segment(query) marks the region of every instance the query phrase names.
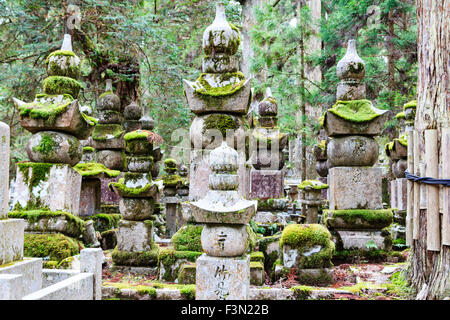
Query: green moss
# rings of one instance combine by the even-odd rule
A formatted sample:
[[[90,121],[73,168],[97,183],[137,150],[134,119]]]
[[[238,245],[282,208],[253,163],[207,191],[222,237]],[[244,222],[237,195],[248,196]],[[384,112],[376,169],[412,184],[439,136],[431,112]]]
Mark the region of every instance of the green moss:
[[[56,50],[49,54],[49,55],[46,59],[45,63],[48,63],[50,57],[55,56],[70,56],[75,57],[75,53],[73,51],[65,50]]]
[[[103,93],[99,96],[99,100],[109,95],[114,95],[114,92],[112,91],[107,91]]]
[[[397,119],[406,119],[405,114],[404,112],[401,112],[395,115],[396,120]]]
[[[391,151],[393,150],[394,146],[394,141],[392,141],[388,143],[385,146],[385,152],[387,156],[389,156]]]
[[[118,124],[99,124],[94,127],[94,129],[92,133],[92,139],[98,141],[105,141],[108,139],[116,138],[120,138],[123,133],[125,132],[123,129],[122,125]]]
[[[87,220],[93,220],[94,222],[94,228],[96,231],[103,232],[117,227],[119,221],[122,217],[122,215],[120,214],[110,214],[100,213],[90,216],[85,217],[82,219]]]
[[[158,261],[159,247],[158,245],[153,243],[150,251],[133,252],[123,251],[119,251],[116,247],[111,254],[114,264],[119,265],[125,266],[148,267],[153,267],[157,266]]]
[[[80,113],[82,117],[89,126],[94,126],[98,124],[98,120],[96,118],[89,116],[82,112],[80,112]]]
[[[248,234],[247,242],[248,244],[248,252],[250,252],[254,251],[255,248],[257,243],[257,235],[249,225],[247,225],[246,228],[246,230]]]
[[[83,146],[83,152],[87,152],[86,153],[90,152],[94,152],[97,150],[94,148],[89,146],[85,146],[84,148]]]
[[[46,163],[26,162],[24,163],[18,163],[17,166],[19,170],[23,175],[26,183],[28,184],[30,193],[31,193],[33,188],[38,185],[42,181],[47,181],[49,176],[50,170],[53,166],[57,166],[59,164]],[[30,178],[29,173],[30,167],[32,171]]]
[[[66,258],[79,254],[80,250],[84,248],[82,243],[74,239],[58,233],[50,234],[30,234],[26,233],[24,236],[24,256],[31,257],[49,257],[50,260],[54,260],[59,262]]]
[[[75,166],[72,168],[75,170],[83,177],[86,177],[98,175],[103,173],[109,177],[112,178],[112,177],[116,177],[120,175],[120,171],[116,170],[111,170],[102,164],[98,163],[90,162],[86,163],[79,163]]]
[[[49,269],[57,269],[57,267],[59,263],[58,261],[51,260],[49,261],[43,261],[42,266],[42,268]]]
[[[203,252],[189,251],[177,251],[173,249],[168,248],[166,249],[162,249],[159,254],[158,259],[158,268],[163,267],[165,271],[161,278],[167,281],[174,281],[178,274],[180,266],[176,267],[173,265],[179,260],[186,260],[190,262],[195,262],[198,257],[203,254]]]
[[[124,183],[124,179],[122,178],[117,182],[113,182],[109,183],[109,188],[115,187],[122,195],[130,197],[137,196],[139,196],[148,192],[149,192],[152,187],[156,185],[156,183],[152,182],[147,184],[144,186],[140,188],[131,188],[127,187]]]
[[[195,225],[189,224],[182,227],[172,236],[171,241],[173,243],[175,250],[180,251],[190,251],[203,252],[201,241],[201,233],[203,229],[203,225]]]
[[[219,130],[224,138],[226,135],[226,131],[229,130],[234,130],[238,128],[238,125],[237,120],[233,119],[234,118],[229,115],[223,114],[212,114],[204,118],[203,132],[202,130],[203,135],[207,131],[205,130],[214,129]]]
[[[408,146],[408,144],[407,135],[405,134],[401,135],[403,136],[399,136],[401,137],[396,140],[402,145],[406,147]]]
[[[277,142],[279,143],[285,136],[285,134],[280,131],[276,136],[269,136],[264,133],[264,131],[254,130],[253,130],[252,134],[252,138],[255,139],[257,147],[258,146],[265,145],[268,147],[272,145],[272,143]],[[279,129],[278,127],[274,127],[273,129]]]
[[[59,144],[53,140],[53,135],[44,132],[42,133],[41,134],[41,140],[39,144],[35,146],[31,149],[35,152],[38,152],[44,155],[48,156],[55,152],[59,146]]]
[[[354,225],[367,224],[374,226],[379,226],[381,227],[390,225],[393,221],[393,213],[391,209],[370,210],[368,209],[349,209],[345,210],[324,210],[324,220],[326,225],[329,226],[331,222],[337,219],[342,219],[345,223]]]
[[[45,62],[47,66],[47,68],[49,75],[54,75],[67,76],[75,79],[79,77],[81,70],[80,65],[65,64],[63,69],[55,60],[51,61],[50,60],[51,57],[58,56],[75,57],[74,52],[65,50],[58,50],[53,52],[47,57]]]
[[[250,261],[263,262],[264,262],[265,256],[264,258],[264,253],[260,251],[256,251],[258,252],[254,252],[250,253]]]
[[[374,109],[371,102],[368,100],[356,100],[344,101],[339,100],[328,111],[339,117],[349,121],[360,123],[370,121],[382,115]]]
[[[164,160],[164,165],[167,167],[172,168],[176,168],[177,166],[177,161],[174,159],[172,158],[168,158]]]
[[[70,269],[72,265],[73,260],[74,262],[74,257],[72,256],[70,257],[68,257],[59,262],[57,266],[55,267],[58,269]]]
[[[43,87],[44,93],[51,95],[69,94],[73,97],[78,97],[79,92],[81,88],[81,84],[76,80],[69,77],[61,76],[50,76],[43,80]]]
[[[12,211],[8,213],[8,218],[24,219],[28,220],[30,223],[34,223],[38,222],[42,219],[57,218],[64,218],[66,224],[64,233],[70,236],[74,236],[78,237],[83,235],[85,227],[84,228],[85,223],[82,219],[67,212],[61,211],[52,211],[40,209],[35,210],[19,211]]]
[[[413,100],[409,102],[404,105],[403,108],[404,111],[409,108],[414,108],[414,110],[417,106],[417,101],[415,100]]]
[[[46,124],[53,124],[57,116],[65,112],[69,106],[73,101],[73,97],[69,94],[57,95],[53,95],[41,94],[36,96],[35,100],[31,103],[27,103],[18,107],[19,115],[23,117],[30,117],[34,119],[43,119]]]
[[[251,269],[255,269],[264,270],[264,266],[262,262],[258,261],[251,261],[250,263],[250,267]]]
[[[180,289],[180,291],[181,295],[187,300],[195,300],[196,290],[196,286],[194,285],[187,285]]]
[[[183,184],[183,178],[182,178],[178,175],[174,174],[168,175],[165,174],[161,176],[161,178],[165,187],[181,187]]]
[[[145,130],[134,130],[136,131],[127,132],[129,133],[125,134],[124,139],[125,141],[138,140],[147,140],[149,136],[151,133],[151,131]]]
[[[318,268],[331,266],[330,260],[333,254],[334,248],[334,244],[331,240],[331,234],[324,226],[317,224],[289,224],[283,231],[280,240],[280,248],[283,248],[284,245],[288,245],[293,248],[296,248],[301,255],[316,246],[320,246],[321,248],[319,252],[307,256],[303,256],[300,263],[300,269]]]
[[[314,189],[315,190],[327,189],[329,186],[326,184],[325,184],[318,180],[305,180],[300,184],[299,183],[298,188],[304,190]]]
[[[223,82],[228,81],[232,78],[237,78],[239,82],[231,83],[224,86],[218,87],[212,87],[209,83],[204,77],[208,74],[202,73],[195,83],[193,87],[197,90],[195,92],[199,94],[208,96],[219,97],[228,96],[233,94],[240,90],[243,86],[245,82],[245,75],[241,72],[236,72],[232,73],[228,73],[220,74],[220,81]]]
[[[302,285],[300,286],[295,286],[290,288],[291,292],[292,290],[296,299],[297,300],[307,300],[310,298],[313,288],[309,286],[306,286]]]

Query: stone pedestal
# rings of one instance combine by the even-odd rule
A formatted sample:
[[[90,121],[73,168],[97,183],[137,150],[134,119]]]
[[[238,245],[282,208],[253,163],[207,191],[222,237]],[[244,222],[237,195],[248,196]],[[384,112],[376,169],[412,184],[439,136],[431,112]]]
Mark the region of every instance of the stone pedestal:
[[[4,220],[0,220],[0,265],[7,264],[11,262],[23,259],[24,233],[25,221],[21,219],[6,219]]]
[[[90,216],[95,214],[100,210],[101,202],[101,183],[99,179],[90,179],[84,178],[82,182],[80,200],[80,216]]]
[[[248,255],[240,257],[212,257],[204,254],[196,260],[196,300],[248,300],[250,289],[250,259]]]
[[[331,210],[358,209],[382,209],[382,196],[381,192],[382,188],[382,168],[352,167],[335,167],[330,169],[329,174],[329,198]]]
[[[19,206],[22,208],[47,208],[52,211],[56,211],[60,210],[69,212],[74,215],[78,216],[80,212],[80,199],[82,176],[67,164],[51,164],[29,163],[20,163],[17,170],[15,192],[13,202],[13,207]]]
[[[366,248],[367,244],[372,242],[376,245],[378,249],[391,250],[391,242],[385,239],[389,235],[383,235],[382,231],[376,230],[340,230],[336,231],[339,235],[341,242],[342,240],[343,249]]]
[[[281,170],[259,170],[251,169],[250,173],[251,181],[250,197],[253,199],[281,198],[284,196],[283,173]]]

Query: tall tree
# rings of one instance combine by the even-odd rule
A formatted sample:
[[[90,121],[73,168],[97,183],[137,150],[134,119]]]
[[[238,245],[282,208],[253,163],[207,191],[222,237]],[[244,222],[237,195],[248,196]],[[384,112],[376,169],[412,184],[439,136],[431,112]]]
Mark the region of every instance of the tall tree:
[[[438,140],[442,141],[442,129],[450,127],[450,97],[449,93],[450,73],[449,67],[450,45],[450,28],[448,22],[450,18],[450,0],[417,0],[418,42],[418,83],[417,88],[418,94],[415,127],[419,136],[419,156],[423,162],[425,158],[424,135],[427,129],[438,129]],[[450,296],[450,246],[442,243],[438,251],[427,247],[427,219],[427,210],[420,210],[418,229],[418,239],[413,241],[411,248],[409,272],[409,279],[414,288],[418,289],[420,298],[439,299]],[[443,159],[443,154],[432,155],[440,158],[442,164],[448,163],[450,159]]]

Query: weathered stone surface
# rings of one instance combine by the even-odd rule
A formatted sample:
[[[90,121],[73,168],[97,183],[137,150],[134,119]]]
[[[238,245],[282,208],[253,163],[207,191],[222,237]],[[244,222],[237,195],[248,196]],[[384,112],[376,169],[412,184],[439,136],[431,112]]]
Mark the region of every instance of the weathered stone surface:
[[[101,184],[101,203],[104,204],[118,204],[120,199],[120,197],[109,189],[109,183],[113,182],[117,182],[120,178],[120,175],[119,177],[111,178],[100,178]]]
[[[78,216],[80,211],[79,207],[82,178],[80,174],[73,169],[70,165],[64,164],[54,164],[49,168],[48,172],[38,184],[30,186],[31,179],[35,173],[33,166],[23,171],[19,168],[17,169],[16,178],[15,191],[12,206],[20,205],[22,208],[31,207],[46,207],[53,212],[59,210],[66,211]],[[40,170],[38,167],[36,170]]]
[[[9,264],[5,266],[0,266],[0,275],[6,275],[11,274],[22,275],[22,278],[20,286],[13,289],[15,291],[22,297],[26,295],[30,294],[41,289],[43,286],[42,258],[23,258],[23,260],[17,261]]]
[[[94,300],[101,300],[102,296],[101,294],[102,278],[102,264],[104,260],[104,256],[102,250],[98,248],[88,248],[80,251],[80,272],[91,273],[94,275],[94,279],[93,292]]]
[[[395,195],[397,199],[396,202],[396,208],[399,210],[407,210],[407,180],[406,178],[402,178],[400,179],[396,179],[395,181],[397,185],[396,190],[396,195]],[[392,193],[391,196],[393,196]]]
[[[150,251],[152,248],[152,223],[137,221],[120,220],[118,224],[117,241],[117,246],[118,250],[123,251],[139,252],[140,251]]]
[[[277,217],[276,215],[271,212],[264,212],[258,211],[254,217],[252,219],[254,222],[262,224],[272,224],[276,221]]]
[[[238,176],[237,174],[230,174],[214,173],[214,172],[209,175],[209,183],[208,185],[211,190],[237,190],[239,185]]]
[[[40,118],[33,118],[29,116],[20,116],[20,125],[31,133],[36,133],[40,131],[59,131],[73,135],[79,139],[87,139],[90,135],[94,127],[88,124],[80,114],[78,100],[74,100],[67,108],[64,112],[56,116],[54,121],[50,122]]]
[[[123,133],[120,137],[116,138],[112,137],[108,139],[104,140],[92,140],[92,147],[93,147],[98,150],[109,149],[117,149],[121,150],[125,149],[125,144],[123,138]]]
[[[380,210],[324,210],[326,226],[333,229],[342,230],[368,230],[375,229],[380,230],[392,224],[393,220],[393,214],[391,209],[382,209]]]
[[[125,119],[130,120],[139,120],[142,116],[142,112],[143,114],[142,108],[134,101],[132,101],[129,105],[125,107],[124,112]]]
[[[252,169],[250,173],[251,185],[250,197],[254,199],[280,198],[284,196],[284,192],[283,177],[282,171],[276,170],[256,170]]]
[[[80,197],[80,216],[90,216],[96,213],[100,209],[101,203],[101,184],[99,179],[86,179],[82,179]]]
[[[330,164],[327,160],[325,161],[317,161],[316,164],[315,168],[317,173],[322,177],[326,177],[328,174]]]
[[[387,118],[387,114],[386,112],[371,121],[357,123],[345,120],[335,115],[331,112],[327,111],[327,114],[325,120],[324,127],[328,136],[333,137],[333,136],[348,135],[355,135],[376,136],[382,133],[383,125]]]
[[[407,160],[405,159],[400,159],[398,160],[393,162],[391,167],[393,175],[397,178],[404,178],[405,176],[405,172],[407,168]]]
[[[16,274],[0,274],[0,300],[21,300],[23,296],[22,275]]]
[[[220,257],[233,257],[240,256],[246,252],[248,244],[247,243],[248,234],[245,225],[240,225],[236,226],[230,225],[216,225],[208,224],[202,229],[201,240],[203,251],[207,253],[209,256]]]
[[[222,54],[217,54],[214,56],[205,56],[202,62],[202,73],[218,73],[233,72],[237,72],[238,70],[239,61],[238,57],[234,56],[230,56]]]
[[[247,114],[250,101],[251,89],[250,79],[247,79],[242,88],[233,95],[216,97],[203,95],[196,93],[193,86],[193,82],[183,79],[183,84],[186,96],[190,109],[194,114],[199,115],[204,113],[219,112],[226,112],[240,114],[244,115]]]
[[[129,132],[138,130],[142,129],[142,125],[141,121],[137,120],[125,120],[123,123],[123,127],[126,132]]]
[[[109,169],[114,170],[124,170],[126,166],[125,155],[122,151],[114,150],[98,150],[96,153],[96,162],[100,163],[104,165]]]
[[[274,150],[269,148],[270,149],[260,149],[254,152],[250,160],[254,168],[258,170],[281,170],[284,166],[285,162],[285,158],[282,152],[278,150]]]
[[[98,123],[101,124],[118,124],[123,123],[124,119],[124,116],[119,112],[117,111],[105,110],[101,112],[99,112],[98,119]]]
[[[25,221],[21,219],[5,219],[0,221],[0,265],[7,264],[13,261],[21,260],[23,257],[24,235]]]
[[[81,159],[83,151],[79,140],[74,136],[54,131],[41,131],[32,135],[28,141],[26,149],[28,156],[31,162],[54,163],[66,163],[72,166],[76,165]]]
[[[397,208],[397,184],[396,180],[392,180],[391,182],[390,180],[390,207],[393,208]]]
[[[337,85],[337,89],[336,96],[337,100],[357,100],[364,99],[366,96],[366,88],[365,84],[359,81],[349,80],[343,80]]]
[[[348,167],[355,166],[371,166],[375,164],[378,158],[378,143],[372,137],[358,136],[347,136],[343,137],[335,137],[328,143],[327,150],[327,157],[333,167],[337,167],[344,166]]]
[[[365,64],[363,60],[359,56],[356,49],[356,41],[352,39],[348,41],[346,53],[342,59],[338,63],[336,69],[337,75],[339,79],[355,79],[362,80],[365,75]]]
[[[373,242],[379,249],[390,250],[391,248],[391,241],[385,241],[387,236],[389,240],[391,235],[382,235],[382,231],[347,231],[339,230],[336,231],[339,235],[343,245],[343,249],[360,249],[367,250],[366,244]]]
[[[197,272],[196,275],[196,300],[247,300],[249,296],[250,286],[250,260],[248,256],[233,258],[226,258],[210,257],[205,254],[197,258],[196,265]]]
[[[382,209],[382,188],[381,183],[382,169],[380,168],[352,167],[334,167],[329,170],[329,191],[330,210],[352,209]]]
[[[154,162],[152,158],[144,156],[145,157],[139,157],[127,156],[127,163],[128,171],[133,172],[149,172],[152,170]]]
[[[250,265],[250,283],[253,285],[260,286],[264,284],[265,278],[264,267],[262,263],[260,262],[251,262]]]
[[[155,202],[155,200],[151,198],[121,198],[119,202],[119,208],[123,218],[127,220],[139,221],[148,219],[152,216]]]
[[[0,184],[0,219],[6,218],[9,210],[8,206],[9,192],[9,183],[5,183],[9,180],[9,173],[10,151],[9,147],[10,141],[10,130],[9,126],[2,122],[0,122],[0,169],[0,181],[5,182]]]

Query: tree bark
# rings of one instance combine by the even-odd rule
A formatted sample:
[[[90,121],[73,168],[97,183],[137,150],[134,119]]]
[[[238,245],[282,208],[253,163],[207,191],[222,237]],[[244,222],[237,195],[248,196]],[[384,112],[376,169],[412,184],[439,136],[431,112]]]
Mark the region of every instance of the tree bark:
[[[438,129],[438,141],[442,140],[442,128],[448,128],[450,123],[449,114],[450,99],[449,90],[449,67],[450,45],[450,32],[448,23],[450,16],[450,0],[417,0],[418,48],[418,65],[417,105],[415,127],[419,136],[419,152],[420,160],[424,162],[425,156],[424,133],[426,129]],[[441,244],[440,251],[433,251],[427,250],[427,220],[426,210],[421,208],[418,227],[419,233],[418,239],[413,241],[409,257],[408,278],[411,284],[419,293],[418,298],[425,299],[441,299],[450,296],[450,246]],[[450,161],[450,159],[443,159],[442,147],[438,155],[440,164]]]

